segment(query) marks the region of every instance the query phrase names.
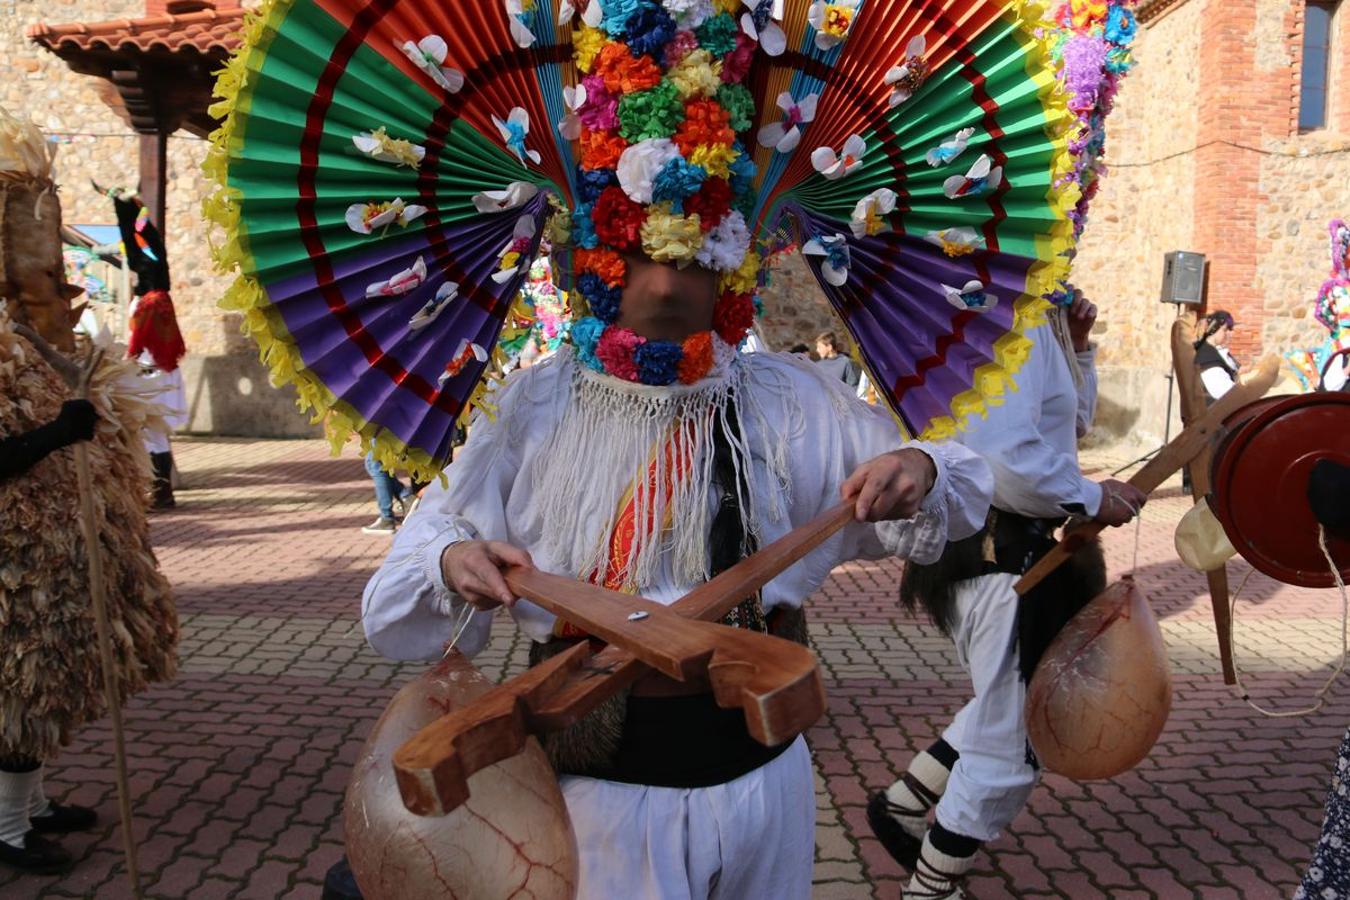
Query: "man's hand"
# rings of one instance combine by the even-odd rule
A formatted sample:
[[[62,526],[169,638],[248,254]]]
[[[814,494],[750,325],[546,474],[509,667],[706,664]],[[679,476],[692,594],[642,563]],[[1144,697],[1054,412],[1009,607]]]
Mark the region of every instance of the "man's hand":
[[[1076,352],[1082,352],[1088,350],[1090,345],[1090,335],[1097,317],[1097,307],[1084,297],[1081,290],[1074,288],[1072,294],[1073,300],[1066,312],[1071,341]]]
[[[1100,483],[1102,490],[1102,501],[1095,520],[1111,527],[1118,527],[1131,521],[1147,501],[1147,494],[1131,484],[1112,479]]]
[[[442,553],[440,563],[443,576],[447,585],[477,609],[487,611],[502,605],[513,606],[517,599],[508,587],[501,572],[505,568],[512,565],[532,567],[533,563],[528,553],[507,543],[492,541],[463,541],[449,546]]]
[[[936,465],[926,452],[913,448],[906,448],[881,455],[860,465],[841,486],[842,499],[855,501],[855,519],[861,523],[910,518],[917,512],[937,477]]]

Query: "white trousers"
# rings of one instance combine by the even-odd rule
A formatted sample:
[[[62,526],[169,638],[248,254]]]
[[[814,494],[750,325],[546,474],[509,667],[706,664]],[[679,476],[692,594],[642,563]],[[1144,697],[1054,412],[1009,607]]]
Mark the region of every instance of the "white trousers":
[[[814,784],[809,753],[800,736],[786,751],[764,766],[724,785],[693,789],[650,787],[572,776],[560,779],[580,851],[580,900],[809,900],[813,872],[815,811]]]
[[[952,628],[958,659],[973,681],[974,695],[944,732],[942,737],[960,754],[946,790],[936,808],[936,819],[948,830],[983,841],[993,841],[1023,808],[1038,779],[1038,770],[1028,762],[1025,711],[1026,690],[1020,676],[1016,629],[1018,598],[1013,589],[1016,576],[1000,573],[974,578],[962,583],[955,593],[956,619]]]

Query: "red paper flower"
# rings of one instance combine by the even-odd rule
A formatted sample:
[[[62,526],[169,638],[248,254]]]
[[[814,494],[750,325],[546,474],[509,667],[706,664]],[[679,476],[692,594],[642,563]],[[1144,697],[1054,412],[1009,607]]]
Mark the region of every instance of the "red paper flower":
[[[611,185],[601,192],[595,203],[592,215],[596,234],[601,242],[621,252],[641,247],[641,228],[647,215],[643,207],[629,198],[620,187]]]
[[[707,232],[716,227],[729,212],[732,198],[732,193],[728,180],[719,178],[708,178],[703,183],[699,191],[685,201],[684,206],[686,215],[695,213],[699,215],[701,231]]]
[[[702,379],[711,369],[713,362],[712,332],[705,331],[696,333],[685,339],[682,345],[683,356],[677,366],[678,380],[684,384],[692,384]]]
[[[749,72],[754,54],[758,43],[742,31],[738,31],[736,37],[736,48],[724,57],[721,75],[721,80],[726,83],[741,83]]]
[[[724,293],[719,299],[714,309],[713,316],[714,329],[725,342],[732,346],[737,346],[745,338],[753,324],[754,310],[752,295],[744,294]]]
[[[677,130],[673,139],[684,157],[688,160],[699,145],[732,145],[736,137],[730,126],[730,115],[715,99],[699,98],[686,102],[686,118]]]

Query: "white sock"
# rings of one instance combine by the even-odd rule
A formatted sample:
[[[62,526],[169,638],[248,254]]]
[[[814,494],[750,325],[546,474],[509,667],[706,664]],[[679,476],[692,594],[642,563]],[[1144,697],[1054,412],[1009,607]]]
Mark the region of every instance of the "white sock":
[[[50,812],[50,802],[46,796],[43,787],[43,775],[45,771],[45,767],[41,765],[37,771],[38,776],[34,785],[30,801],[29,812],[29,819],[46,815]]]
[[[899,779],[887,789],[888,814],[911,835],[916,838],[922,838],[927,828],[927,813],[945,791],[951,770],[926,750],[920,753],[911,761],[906,777]]]
[[[0,840],[12,846],[24,847],[24,837],[31,828],[29,809],[33,786],[41,781],[41,769],[18,773],[0,770]]]
[[[959,885],[973,864],[974,856],[982,844],[977,840],[948,832],[938,824],[926,833],[915,873],[902,895],[911,900],[955,900],[965,896]],[[946,850],[940,850],[934,843],[934,837]]]

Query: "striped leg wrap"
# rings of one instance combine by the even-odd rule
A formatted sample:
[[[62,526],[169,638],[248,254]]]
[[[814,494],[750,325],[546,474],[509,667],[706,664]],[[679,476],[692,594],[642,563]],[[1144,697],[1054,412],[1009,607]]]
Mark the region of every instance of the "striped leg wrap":
[[[965,896],[960,885],[973,863],[974,855],[983,844],[978,840],[948,831],[936,822],[925,836],[914,876],[904,890],[903,896],[909,900],[959,900]]]

